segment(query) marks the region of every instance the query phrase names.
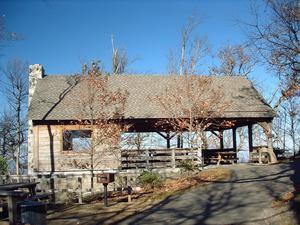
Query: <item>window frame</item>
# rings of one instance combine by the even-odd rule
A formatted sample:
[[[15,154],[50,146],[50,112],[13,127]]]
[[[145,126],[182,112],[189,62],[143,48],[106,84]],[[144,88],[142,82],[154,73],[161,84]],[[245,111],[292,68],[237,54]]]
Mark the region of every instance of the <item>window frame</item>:
[[[72,132],[76,131],[83,132],[88,132],[90,133],[90,137],[89,137],[91,141],[91,144],[93,144],[93,130],[89,128],[70,128],[68,129],[62,129],[61,136],[61,152],[65,154],[77,154],[88,153],[91,151],[87,150],[74,150],[72,141],[71,140],[72,149],[65,149],[65,132]]]

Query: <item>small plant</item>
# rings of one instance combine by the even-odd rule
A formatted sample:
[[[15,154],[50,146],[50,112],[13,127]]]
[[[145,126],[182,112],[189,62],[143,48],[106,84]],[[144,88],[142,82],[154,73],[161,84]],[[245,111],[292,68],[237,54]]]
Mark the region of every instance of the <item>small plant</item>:
[[[152,188],[156,187],[160,187],[162,185],[162,181],[160,175],[156,173],[147,171],[145,171],[139,176],[139,180],[141,184],[143,187],[147,187],[147,186]]]
[[[8,172],[8,166],[6,161],[5,158],[4,159],[1,155],[0,158],[0,175],[6,175]]]
[[[187,160],[183,160],[179,162],[179,167],[183,169],[185,171],[195,171],[196,167],[196,166],[193,160],[189,159]]]

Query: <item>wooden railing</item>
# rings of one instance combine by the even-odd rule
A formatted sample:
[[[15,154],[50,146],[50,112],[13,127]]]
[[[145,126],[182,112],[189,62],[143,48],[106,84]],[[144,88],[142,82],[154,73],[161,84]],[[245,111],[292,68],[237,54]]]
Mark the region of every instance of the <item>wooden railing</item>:
[[[198,161],[197,155],[197,151],[189,149],[177,149],[174,148],[170,149],[154,149],[132,150],[122,150],[121,157],[122,155],[122,160],[121,164],[123,169],[141,169],[146,168],[144,169],[161,168],[174,168],[178,166],[182,160],[191,160]]]
[[[191,160],[200,165],[201,161],[205,164],[217,164],[217,160],[215,160],[218,156],[218,152],[232,152],[233,148],[220,150],[221,149],[208,149],[202,150],[202,154],[201,158],[197,153],[197,149],[183,149],[172,148],[168,149],[153,149],[131,150],[122,150],[121,155],[121,165],[122,169],[142,169],[165,168],[175,168],[180,166],[184,160]]]

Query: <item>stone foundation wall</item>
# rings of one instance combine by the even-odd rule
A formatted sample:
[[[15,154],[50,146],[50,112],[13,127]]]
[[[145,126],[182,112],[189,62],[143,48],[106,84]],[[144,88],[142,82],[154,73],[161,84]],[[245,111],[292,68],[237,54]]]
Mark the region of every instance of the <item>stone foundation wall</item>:
[[[48,193],[54,194],[54,198],[55,202],[59,202],[78,201],[81,197],[91,193],[103,193],[103,186],[101,183],[97,183],[97,172],[95,172],[94,181],[94,187],[95,188],[91,189],[91,174],[86,172],[87,173],[79,173],[59,173],[50,175],[50,174],[22,175],[18,176],[14,175],[8,176],[0,176],[0,183],[3,184],[7,183],[28,182],[40,182],[37,185],[37,192]],[[125,171],[119,172],[115,174],[115,181],[108,185],[108,191],[118,191],[125,190],[129,186],[134,188],[139,186],[138,177],[144,170],[129,170]],[[178,168],[175,169],[170,168],[166,169],[155,169],[151,171],[158,173],[163,179],[168,178],[174,178],[180,176],[180,169]]]

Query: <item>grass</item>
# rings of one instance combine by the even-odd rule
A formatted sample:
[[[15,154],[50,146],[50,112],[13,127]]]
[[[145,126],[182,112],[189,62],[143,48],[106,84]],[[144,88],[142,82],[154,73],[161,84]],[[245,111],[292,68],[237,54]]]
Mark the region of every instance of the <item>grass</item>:
[[[178,179],[166,180],[161,187],[158,188],[154,188],[153,191],[149,197],[153,199],[163,199],[169,196],[182,193],[185,191],[198,186],[207,184],[211,182],[229,179],[231,175],[231,171],[228,169],[221,168],[223,169],[211,169],[196,173],[197,174],[192,174],[185,177],[182,177]]]

